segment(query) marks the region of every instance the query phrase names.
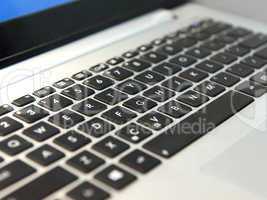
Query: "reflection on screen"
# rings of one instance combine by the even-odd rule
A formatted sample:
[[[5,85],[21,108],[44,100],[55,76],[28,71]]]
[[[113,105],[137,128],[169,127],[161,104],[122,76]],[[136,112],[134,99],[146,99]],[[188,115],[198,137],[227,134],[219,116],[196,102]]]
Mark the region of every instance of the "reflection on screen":
[[[74,0],[1,0],[0,5],[0,22],[6,21],[19,17],[37,12],[56,6],[67,3],[72,1]]]

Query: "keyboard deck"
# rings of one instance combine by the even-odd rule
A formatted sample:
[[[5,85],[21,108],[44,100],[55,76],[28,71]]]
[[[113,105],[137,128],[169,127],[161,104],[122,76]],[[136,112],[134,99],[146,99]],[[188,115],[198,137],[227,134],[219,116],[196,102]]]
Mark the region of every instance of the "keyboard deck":
[[[0,176],[0,192],[11,187],[15,189],[2,200],[39,200],[61,191],[65,187],[77,182],[76,186],[69,189],[65,195],[74,200],[103,200],[112,198],[116,190],[120,191],[126,188],[135,181],[159,166],[186,147],[206,134],[266,93],[267,79],[267,72],[263,68],[267,63],[267,35],[256,33],[246,29],[228,24],[207,19],[139,47],[124,54],[60,80],[52,85],[37,90],[0,107]],[[37,177],[22,186],[16,185],[21,181],[33,176]],[[81,175],[92,174],[91,178],[84,182],[79,179]],[[8,163],[4,157],[11,157],[13,161]],[[36,163],[38,168],[31,166],[30,161]]]

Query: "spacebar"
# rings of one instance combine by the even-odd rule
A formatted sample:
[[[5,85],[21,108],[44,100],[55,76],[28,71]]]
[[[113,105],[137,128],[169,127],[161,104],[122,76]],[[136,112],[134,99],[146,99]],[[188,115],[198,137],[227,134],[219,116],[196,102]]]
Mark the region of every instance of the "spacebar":
[[[151,141],[145,144],[144,148],[156,154],[166,158],[170,158],[184,148],[212,130],[244,108],[254,101],[254,99],[250,97],[234,91],[229,91],[220,97],[187,118],[177,124],[173,127],[162,133]]]
[[[57,167],[38,178],[9,195],[2,199],[5,200],[11,200],[9,199],[16,200],[41,200],[45,198],[62,188],[71,183],[77,179],[77,177],[60,167]]]

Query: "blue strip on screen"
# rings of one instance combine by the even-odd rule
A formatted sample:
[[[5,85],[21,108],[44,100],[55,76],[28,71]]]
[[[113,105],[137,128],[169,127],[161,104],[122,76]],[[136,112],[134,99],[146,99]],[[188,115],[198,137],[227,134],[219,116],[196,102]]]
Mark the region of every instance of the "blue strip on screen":
[[[74,0],[1,0],[0,5],[0,22],[8,21],[9,20],[26,15],[34,13],[53,7],[63,4],[73,1]]]

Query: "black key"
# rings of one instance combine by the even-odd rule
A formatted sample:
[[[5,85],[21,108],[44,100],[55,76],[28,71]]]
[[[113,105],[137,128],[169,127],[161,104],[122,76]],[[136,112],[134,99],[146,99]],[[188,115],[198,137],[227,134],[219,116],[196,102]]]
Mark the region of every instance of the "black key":
[[[1,106],[0,107],[0,116],[4,115],[13,111],[14,109],[10,106],[6,104],[5,104]]]
[[[228,65],[232,63],[237,60],[237,57],[231,55],[226,53],[220,53],[216,55],[211,58],[211,60],[218,62],[222,64]]]
[[[4,160],[1,156],[0,158],[0,162],[1,164]]]
[[[133,60],[126,62],[122,65],[124,67],[128,69],[132,70],[136,72],[139,72],[145,70],[151,66],[151,64],[147,62],[137,59],[133,59]]]
[[[181,67],[177,65],[172,64],[165,62],[153,68],[153,71],[155,71],[159,73],[164,75],[169,76],[176,74],[177,72],[181,71]]]
[[[179,46],[183,48],[187,48],[191,47],[197,43],[197,41],[191,38],[185,38],[181,39],[177,41],[174,42],[174,45]]]
[[[181,55],[179,56],[178,56],[170,60],[170,62],[178,65],[184,67],[188,67],[195,63],[197,60],[191,57],[185,55]]]
[[[196,92],[189,90],[191,91],[188,91],[183,94],[176,99],[181,102],[194,107],[198,107],[203,104],[209,101],[209,98]]]
[[[70,131],[55,139],[54,142],[58,145],[70,151],[75,151],[86,145],[91,142],[88,138],[74,131]]]
[[[104,74],[109,77],[115,80],[120,81],[124,80],[124,79],[128,78],[134,74],[134,73],[126,69],[120,67],[117,67],[113,68],[105,72]]]
[[[40,105],[50,110],[55,112],[67,107],[72,104],[74,103],[70,100],[60,95],[56,94],[53,95],[48,97],[47,98],[40,101],[39,100],[39,105]]]
[[[28,176],[29,176],[37,171],[36,170],[25,163],[19,160],[17,160],[5,166],[0,169],[0,178],[1,176],[0,185],[0,190],[2,190],[22,180]]]
[[[189,80],[193,82],[199,82],[203,80],[208,77],[208,74],[199,70],[194,68],[191,68],[181,73],[180,74],[181,77],[185,79]]]
[[[216,23],[218,22],[214,23],[216,22],[213,23],[203,30],[206,33],[211,35],[216,34],[217,34],[230,28],[231,28],[231,25],[230,25],[223,23]]]
[[[120,162],[129,167],[141,173],[145,174],[149,172],[161,164],[161,161],[139,150],[135,150],[126,156],[121,159]]]
[[[192,111],[192,109],[191,108],[180,103],[176,101],[171,101],[158,108],[158,112],[159,111],[165,114],[175,118],[177,119],[180,118],[185,115]]]
[[[162,38],[163,39],[160,38],[158,39],[154,39],[156,40],[152,41],[152,45],[156,46],[160,46],[166,43],[166,39]]]
[[[82,83],[85,84],[87,86],[91,87],[97,90],[102,90],[107,88],[108,87],[113,85],[114,83],[115,82],[110,79],[99,75],[97,76],[96,76],[92,78],[88,79]]]
[[[94,90],[91,89],[79,84],[77,84],[62,91],[62,94],[75,100],[82,100],[92,95],[93,93],[94,95]]]
[[[189,88],[193,85],[192,83],[186,80],[182,79],[178,77],[174,77],[162,83],[163,86],[168,88],[177,92],[181,92]]]
[[[141,46],[137,49],[141,52],[146,52],[152,49],[154,47],[151,45],[143,45]]]
[[[265,86],[267,86],[267,72],[260,72],[258,73],[252,77],[251,76],[251,80]]]
[[[167,60],[167,56],[164,55],[156,52],[150,52],[148,53],[143,56],[142,55],[142,59],[143,59],[152,63],[156,64],[161,62],[165,60],[166,58]]]
[[[182,51],[184,49],[180,46],[175,44],[168,44],[162,47],[157,50],[158,52],[166,55],[171,55],[169,56],[175,55]]]
[[[267,36],[262,34],[256,34],[258,35],[254,35],[250,37],[244,41],[240,43],[240,45],[250,49],[255,49],[267,43]]]
[[[92,148],[98,152],[99,152],[104,155],[108,157],[113,158],[117,156],[128,149],[129,149],[129,145],[111,136],[108,137],[99,142],[94,145],[93,146]]]
[[[89,121],[84,123],[78,127],[79,130],[93,137],[94,137],[98,138],[103,136],[115,129],[115,126],[107,122],[106,121],[99,118],[94,118]]]
[[[215,41],[217,41],[227,44],[231,44],[235,42],[236,40],[237,39],[228,35],[221,35],[217,37],[216,37]]]
[[[13,101],[12,104],[18,107],[22,107],[27,105],[35,101],[35,98],[29,95],[25,95],[25,96],[19,98]]]
[[[140,113],[144,113],[149,110],[156,106],[158,106],[156,105],[158,104],[153,101],[148,99],[141,96],[137,96],[125,102],[123,105],[128,108],[135,111]]]
[[[189,36],[189,37],[199,41],[202,41],[210,38],[210,35],[203,32],[196,32],[192,34]]]
[[[234,85],[240,81],[240,79],[231,75],[227,73],[222,72],[220,73],[215,76],[211,78],[211,81],[213,81],[222,85],[227,86],[225,87],[230,87]]]
[[[9,117],[4,117],[0,119],[0,136],[5,136],[22,128],[23,128],[23,124],[20,123],[13,119]]]
[[[264,48],[259,51],[255,53],[255,56],[257,56],[263,59],[267,60],[267,48]]]
[[[240,38],[244,37],[250,34],[251,32],[249,30],[239,27],[235,27],[237,28],[234,28],[227,33],[227,35],[228,35],[237,39]]]
[[[34,95],[40,98],[43,98],[47,96],[56,92],[57,91],[53,88],[49,86],[42,88],[38,90],[33,93]]]
[[[107,61],[108,64],[114,66],[119,64],[123,62],[125,60],[123,58],[119,57],[115,57]]]
[[[34,105],[31,105],[27,107],[14,113],[14,116],[28,123],[33,123],[49,115],[49,112],[41,108]]]
[[[92,76],[92,74],[86,70],[84,70],[80,72],[73,75],[72,77],[74,80],[81,81],[91,76]]]
[[[194,88],[194,90],[195,90],[206,95],[211,97],[215,97],[225,91],[225,88],[224,87],[217,84],[209,81],[205,81],[205,82],[201,84]]]
[[[225,51],[233,55],[241,57],[249,53],[250,51],[250,50],[244,47],[238,45],[230,47],[228,50]]]
[[[136,144],[142,141],[147,138],[153,134],[150,130],[144,128],[134,123],[131,123],[123,128],[117,132],[116,131],[116,135],[123,139],[132,143]]]
[[[49,118],[49,122],[50,122],[62,128],[67,129],[68,129],[83,121],[85,119],[82,116],[69,110],[65,110]]]
[[[107,104],[111,105],[115,105],[127,99],[128,99],[128,95],[117,90],[112,88],[111,88],[109,89],[108,89],[96,95],[95,96],[96,99]]]
[[[82,151],[82,152],[68,160],[67,163],[67,164],[80,171],[84,173],[89,173],[105,163],[105,161],[97,156],[87,151]]]
[[[90,68],[89,70],[95,73],[99,73],[109,68],[110,67],[106,64],[102,64],[104,63],[100,64],[99,64]]]
[[[136,76],[135,79],[149,85],[153,85],[160,82],[165,79],[164,76],[161,75],[152,71],[146,71]]]
[[[201,137],[209,132],[214,129],[222,123],[253,102],[253,98],[247,96],[233,91],[228,92],[198,111],[171,128],[161,134],[155,138],[151,141],[144,145],[144,148],[152,152],[165,158],[169,158],[171,157]],[[201,128],[193,128],[196,126],[189,126],[185,129],[184,124],[199,124],[201,121]]]
[[[43,146],[33,151],[27,155],[28,158],[39,164],[43,166],[47,166],[57,161],[65,156],[63,153],[53,147],[49,145],[43,145]]]
[[[144,93],[143,95],[149,98],[158,102],[162,102],[166,101],[171,98],[175,96],[177,94],[171,90],[169,90],[163,87],[159,86],[156,86],[150,89],[145,92]]]
[[[148,87],[145,84],[138,82],[134,80],[128,80],[116,86],[116,88],[125,93],[130,94],[128,95],[133,95],[137,94],[142,91],[146,89]]]
[[[2,199],[5,200],[11,200],[9,199],[23,200],[36,199],[34,200],[44,199],[50,195],[54,193],[68,185],[77,180],[77,177],[64,169],[60,167],[57,167],[39,177],[31,182],[25,185],[19,189],[13,192],[7,196]]]
[[[74,200],[105,200],[109,198],[110,196],[110,194],[96,186],[88,182],[84,182],[69,192],[67,195]]]
[[[64,78],[66,79],[63,79],[59,81],[52,85],[55,87],[59,89],[63,89],[72,85],[75,83],[74,81],[68,78]]]
[[[266,93],[267,91],[267,89],[264,87],[263,86],[251,81],[246,81],[242,83],[236,87],[236,90],[240,91],[248,95],[255,97],[260,97]]]
[[[107,106],[93,99],[88,99],[80,103],[73,106],[72,109],[75,111],[90,117],[95,115],[107,109]]]
[[[56,135],[60,132],[59,129],[56,128],[45,122],[40,122],[32,126],[31,127],[24,130],[23,133],[24,134],[29,137],[39,142],[45,141],[46,140]]]
[[[164,128],[173,122],[173,120],[172,119],[157,112],[153,111],[138,119],[138,123],[139,123],[151,129],[158,131]]]
[[[259,69],[263,67],[263,66],[267,64],[267,61],[264,60],[260,58],[252,56],[253,57],[248,57],[243,60],[242,63],[250,66],[254,68]]]
[[[243,78],[246,77],[254,72],[254,70],[250,67],[246,65],[242,64],[236,64],[232,66],[227,69],[227,73],[228,72]]]
[[[0,150],[5,153],[11,156],[17,155],[18,154],[28,149],[33,146],[33,145],[26,140],[16,135],[14,135],[0,142]]]
[[[212,53],[208,50],[200,47],[201,48],[195,48],[186,52],[187,55],[195,57],[201,59],[205,58],[211,54]]]
[[[129,185],[137,179],[135,176],[124,170],[114,165],[111,165],[96,175],[95,178],[100,181],[117,190],[121,190],[128,186]]]
[[[213,51],[217,51],[225,47],[226,46],[223,42],[219,42],[214,40],[206,42],[200,47],[206,48]]]
[[[200,69],[209,73],[214,73],[222,69],[223,67],[223,66],[215,62],[208,60],[205,61],[197,65],[196,64],[196,68]]]
[[[129,51],[123,54],[124,59],[125,58],[130,59],[135,57],[139,55],[140,54],[136,51]]]

